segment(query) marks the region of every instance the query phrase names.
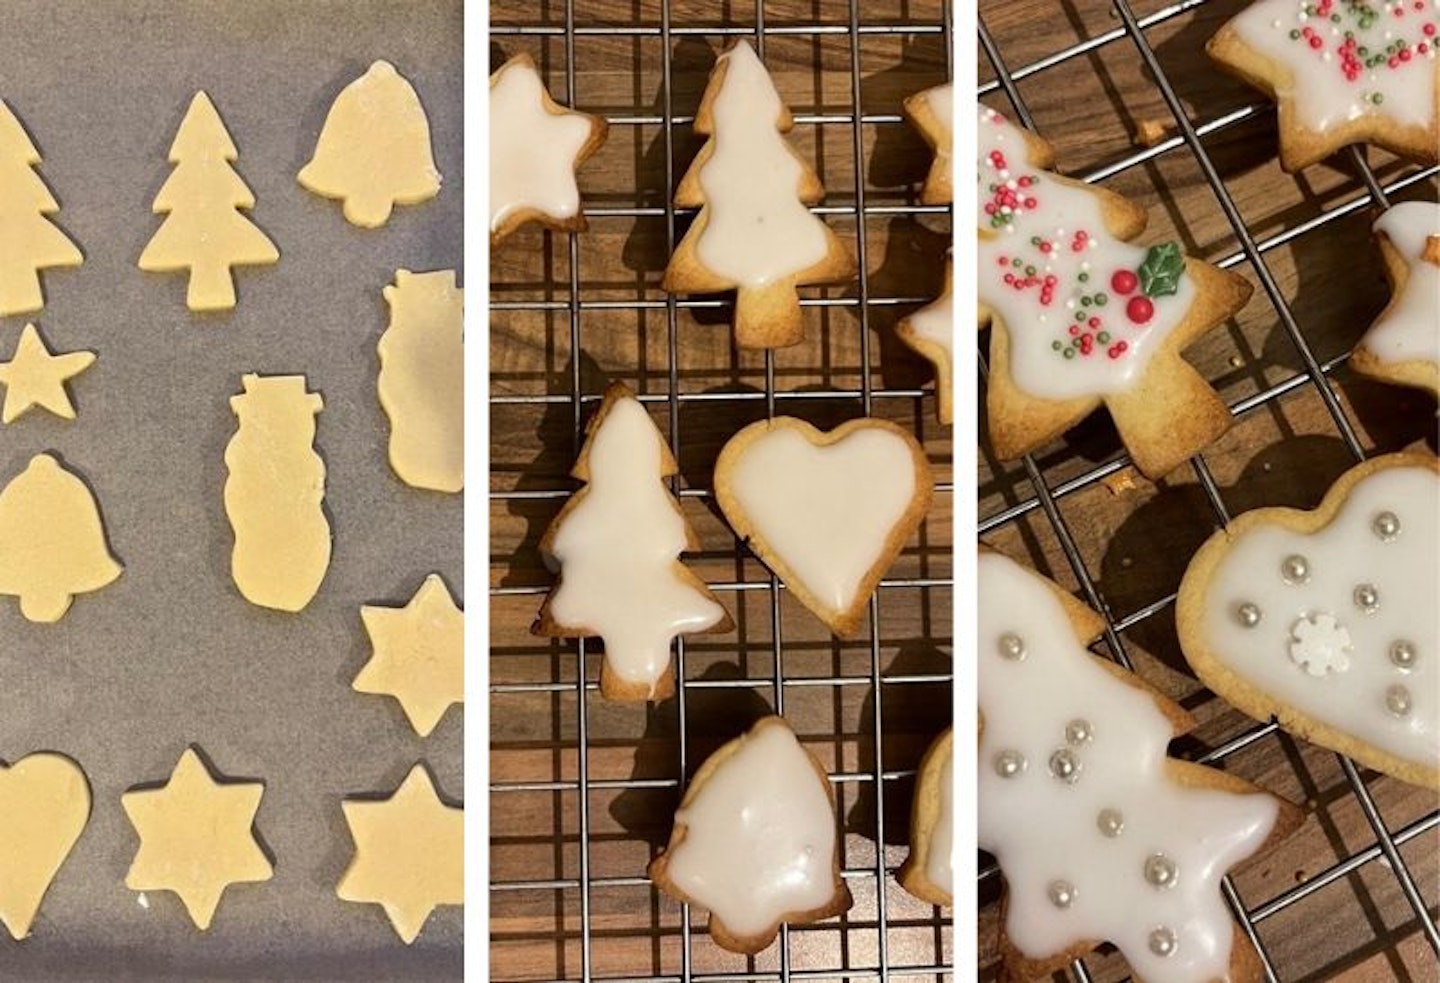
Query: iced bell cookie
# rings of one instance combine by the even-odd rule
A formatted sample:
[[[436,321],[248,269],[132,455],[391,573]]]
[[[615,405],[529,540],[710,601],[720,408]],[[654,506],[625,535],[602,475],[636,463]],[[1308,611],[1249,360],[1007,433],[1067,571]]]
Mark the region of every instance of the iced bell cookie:
[[[1287,731],[1405,781],[1440,789],[1440,631],[1435,616],[1440,591],[1440,464],[1426,453],[1374,457],[1344,473],[1313,512],[1275,506],[1246,512],[1210,538],[1194,557],[1181,584],[1177,605],[1177,626],[1185,656],[1201,680],[1225,700],[1262,722],[1274,716]]]
[[[87,824],[91,811],[91,791],[85,775],[76,763],[63,755],[46,752],[31,754],[8,766],[0,760],[0,921],[17,942],[27,937],[49,888]]]
[[[1292,173],[1317,162],[1348,144],[1369,143],[1423,163],[1435,163],[1440,152],[1440,122],[1436,122],[1440,75],[1436,46],[1440,39],[1440,5],[1434,0],[1259,0],[1226,24],[1208,43],[1207,52],[1223,68],[1272,97],[1278,104],[1281,167]]]
[[[749,425],[725,443],[715,466],[715,493],[726,520],[757,556],[782,579],[789,590],[840,638],[854,637],[862,627],[869,598],[927,512],[933,492],[933,475],[923,449],[909,432],[886,420],[861,417],[825,433],[796,418],[778,417]]]
[[[1350,363],[1359,373],[1388,382],[1427,390],[1434,395],[1440,395],[1440,204],[1416,201],[1394,205],[1374,223],[1393,297],[1352,354]]]
[[[1184,256],[1175,241],[1144,248],[1129,242],[1143,231],[1148,216],[1141,207],[1112,193],[1045,171],[1054,161],[1050,146],[988,107],[980,106],[978,178],[982,212],[977,216],[979,322],[992,327],[987,401],[990,439],[1000,459],[1014,459],[1038,449],[1104,405],[1139,471],[1152,478],[1162,477],[1230,428],[1231,411],[1202,377],[1179,355],[1182,350],[1244,306],[1252,289],[1242,277]]]
[[[587,437],[571,474],[585,485],[568,500],[539,543],[548,566],[559,571],[559,581],[547,597],[531,630],[542,637],[600,637],[604,644],[600,691],[608,698],[625,701],[660,700],[674,693],[675,682],[670,657],[672,641],[680,634],[728,631],[732,625],[729,615],[705,584],[680,562],[680,553],[699,548],[699,542],[665,483],[679,468],[649,414],[626,386],[614,382],[587,428]]]
[[[935,301],[905,318],[896,326],[896,333],[905,343],[933,364],[936,379],[937,415],[941,424],[950,425],[953,421],[953,348],[954,342],[953,257],[947,254],[943,292]]]
[[[35,169],[43,160],[22,125],[4,100],[0,98],[0,317],[39,311],[45,305],[40,274],[43,269],[80,266],[84,258],[75,243],[48,217],[59,211],[59,205]]]
[[[928,749],[919,768],[910,823],[910,854],[898,873],[898,881],[911,895],[936,905],[949,906],[953,903],[953,831],[955,820],[953,793],[953,733],[948,728]]]
[[[825,191],[817,175],[784,138],[795,124],[762,63],[747,42],[739,39],[716,60],[693,127],[708,138],[676,190],[675,206],[700,210],[668,263],[663,286],[668,292],[685,294],[736,291],[734,325],[736,345],[752,349],[779,348],[800,343],[805,338],[797,286],[849,280],[856,272],[855,260],[847,246],[807,207],[822,200]]]
[[[754,724],[748,732],[714,751],[694,776],[676,814],[671,838],[664,852],[649,864],[648,875],[668,896],[709,910],[709,932],[716,944],[734,953],[756,954],[773,943],[782,923],[808,923],[847,912],[854,901],[841,876],[834,797],[827,774],[818,760],[802,746],[787,723],[779,716],[766,716]]]
[[[953,203],[953,172],[952,151],[954,110],[952,85],[947,83],[920,92],[906,99],[903,106],[906,115],[931,147],[936,155],[921,191],[921,203],[928,205],[940,205]]]
[[[569,109],[552,100],[529,54],[517,54],[490,77],[491,147],[490,170],[490,238],[493,246],[531,220],[558,231],[577,232],[587,228],[576,180],[576,169],[599,149],[607,135],[608,124],[603,118]]]
[[[1263,977],[1260,961],[1229,913],[1220,887],[1222,875],[1299,826],[1300,810],[1227,773],[1166,756],[1167,744],[1195,724],[1187,713],[1114,663],[1091,654],[1084,645],[1104,630],[1101,617],[1042,577],[1001,555],[984,551],[979,558],[978,676],[981,725],[977,789],[979,846],[996,857],[1005,878],[1001,946],[1008,979],[1033,979],[1056,972],[1106,941],[1118,947],[1136,977],[1150,983],[1254,983]]]

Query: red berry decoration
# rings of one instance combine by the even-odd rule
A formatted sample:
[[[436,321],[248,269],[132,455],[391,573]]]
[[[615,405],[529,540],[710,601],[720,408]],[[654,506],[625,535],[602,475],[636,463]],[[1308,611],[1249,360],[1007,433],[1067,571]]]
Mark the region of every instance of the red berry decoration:
[[[1121,269],[1115,272],[1111,279],[1111,287],[1117,294],[1126,295],[1132,294],[1139,284],[1139,278],[1133,271]]]
[[[1135,296],[1130,299],[1126,306],[1126,314],[1130,321],[1136,324],[1145,324],[1154,316],[1154,303],[1146,296]]]

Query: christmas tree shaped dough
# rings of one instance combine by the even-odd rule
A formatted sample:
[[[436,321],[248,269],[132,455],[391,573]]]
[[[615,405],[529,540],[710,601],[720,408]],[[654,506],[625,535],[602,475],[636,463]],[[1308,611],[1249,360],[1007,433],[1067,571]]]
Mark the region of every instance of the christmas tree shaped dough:
[[[456,287],[454,270],[420,273],[398,270],[395,285],[385,287],[383,293],[391,312],[390,324],[378,343],[379,360],[378,395],[390,422],[389,459],[393,470],[406,484],[417,488],[454,493],[464,489],[464,426],[463,291]]]
[[[196,93],[177,131],[167,159],[176,166],[153,202],[153,212],[168,215],[139,258],[139,269],[150,272],[190,271],[186,305],[193,311],[231,310],[236,303],[232,266],[273,264],[279,260],[278,248],[241,210],[253,209],[256,198],[231,165],[239,154],[218,112],[205,92]]]
[[[442,181],[433,159],[429,122],[414,87],[387,61],[374,62],[363,76],[348,85],[337,97],[326,118],[312,160],[299,172],[298,181],[309,191],[326,198],[342,200],[345,219],[361,228],[378,228],[386,223],[395,204],[413,205],[435,198]]]
[[[135,789],[122,795],[122,805],[141,841],[124,883],[134,891],[171,891],[178,895],[197,927],[208,930],[226,887],[233,884],[265,882],[273,877],[273,867],[258,843],[252,826],[265,788],[260,782],[217,782],[196,751],[187,747],[166,784],[156,788]]]
[[[60,206],[34,169],[41,161],[41,157],[18,120],[4,101],[0,99],[0,317],[38,311],[45,305],[39,274],[41,269],[79,266],[84,259],[77,246],[46,217],[57,212]]]
[[[905,343],[932,363],[935,367],[938,420],[943,424],[950,425],[953,421],[953,347],[954,343],[953,258],[947,254],[943,291],[935,301],[904,319],[897,325],[896,332]]]
[[[399,937],[408,945],[414,941],[437,905],[463,905],[464,871],[464,831],[463,808],[446,805],[439,797],[424,765],[416,764],[395,794],[384,800],[350,799],[341,804],[355,844],[355,854],[336,891],[344,901],[381,904]]]
[[[36,752],[8,767],[0,761],[0,919],[16,941],[27,937],[47,890],[88,822],[91,809],[91,795],[87,779],[77,764],[63,755]]]
[[[361,617],[373,648],[373,655],[354,680],[353,687],[358,692],[393,696],[401,705],[415,732],[428,737],[450,705],[464,703],[463,615],[439,575],[430,574],[408,604],[401,608],[362,606]]]
[[[51,454],[33,456],[26,469],[0,491],[0,594],[19,597],[21,613],[32,622],[55,623],[67,612],[76,594],[96,591],[114,581],[123,569],[109,553],[97,504],[83,481],[63,468]]]
[[[325,465],[312,446],[316,430],[315,417],[324,407],[320,394],[308,392],[304,375],[264,377],[252,373],[243,377],[244,391],[230,400],[240,425],[224,453],[229,474],[224,491],[226,511],[235,536],[231,574],[242,595],[255,605],[291,612],[301,611],[316,594],[328,568],[332,548],[329,524],[322,507],[325,490]]]
[[[24,415],[30,408],[41,407],[64,419],[73,420],[76,414],[65,388],[66,381],[88,369],[97,358],[93,352],[83,351],[55,355],[50,353],[34,324],[27,324],[23,330],[12,359],[0,364],[0,383],[5,386],[4,408],[0,412],[0,421],[10,423]]]

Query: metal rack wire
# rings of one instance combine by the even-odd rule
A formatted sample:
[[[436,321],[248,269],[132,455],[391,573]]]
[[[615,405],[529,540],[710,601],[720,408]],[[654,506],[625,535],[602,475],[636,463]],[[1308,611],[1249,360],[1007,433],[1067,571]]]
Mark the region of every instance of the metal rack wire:
[[[728,301],[672,296],[615,300],[587,298],[579,273],[583,239],[568,237],[568,292],[564,299],[495,300],[494,312],[551,312],[567,318],[570,352],[582,351],[582,311],[664,311],[668,360],[668,391],[641,394],[641,401],[666,405],[671,451],[680,459],[680,410],[687,403],[763,402],[768,417],[783,404],[814,400],[853,402],[868,416],[880,400],[917,406],[928,390],[877,386],[874,382],[869,318],[872,308],[922,304],[931,298],[886,295],[872,289],[867,276],[866,217],[893,215],[945,215],[949,208],[866,202],[863,128],[905,125],[901,114],[862,112],[860,59],[866,38],[908,35],[938,35],[950,62],[949,6],[938,24],[863,23],[863,0],[849,0],[844,23],[767,23],[765,0],[754,0],[752,25],[685,28],[672,23],[672,0],[658,2],[658,25],[577,24],[576,0],[563,0],[562,23],[492,25],[494,37],[542,36],[561,41],[564,49],[564,87],[557,100],[584,108],[585,94],[576,90],[576,44],[591,38],[656,38],[662,49],[659,114],[607,115],[611,127],[660,126],[664,156],[664,206],[586,205],[590,221],[617,218],[664,220],[666,254],[677,243],[677,225],[687,214],[669,201],[686,162],[676,160],[676,129],[694,120],[674,112],[672,38],[749,36],[763,60],[768,38],[840,36],[849,40],[851,112],[843,114],[795,114],[797,124],[851,129],[855,175],[854,204],[815,206],[815,214],[855,217],[860,277],[853,293],[802,298],[802,306],[852,308],[859,325],[859,388],[778,389],[774,353],[765,353],[763,390],[752,392],[684,392],[680,383],[680,310],[728,307]],[[913,778],[915,770],[885,768],[882,696],[888,689],[919,684],[950,685],[950,672],[900,673],[882,667],[882,598],[897,590],[936,591],[951,587],[949,576],[894,577],[883,581],[869,608],[868,671],[820,676],[787,676],[781,628],[781,583],[773,575],[749,580],[744,576],[708,585],[721,595],[769,594],[768,641],[774,671],[770,678],[688,679],[685,639],[677,639],[676,758],[669,778],[594,779],[590,777],[591,694],[599,687],[583,640],[568,647],[576,659],[575,681],[493,683],[491,694],[574,693],[577,758],[575,779],[493,782],[491,796],[540,791],[575,792],[578,835],[577,877],[491,882],[492,897],[515,892],[571,890],[579,892],[579,974],[552,983],[588,983],[593,979],[647,983],[837,979],[943,978],[951,974],[942,937],[950,932],[950,917],[936,908],[926,923],[934,933],[933,959],[899,966],[890,957],[887,895],[900,894],[885,848],[885,809],[875,808],[875,862],[841,871],[848,882],[870,881],[877,895],[874,965],[854,966],[843,954],[831,964],[796,964],[789,928],[781,928],[777,968],[718,973],[697,972],[694,965],[695,934],[688,905],[680,910],[681,947],[679,973],[596,976],[594,971],[592,897],[599,890],[650,885],[643,868],[633,875],[598,877],[591,872],[591,794],[597,791],[673,789],[678,796],[694,763],[687,735],[687,695],[698,689],[765,689],[776,713],[785,712],[787,690],[870,686],[875,766],[867,770],[838,770],[829,777],[837,785],[872,784],[882,802],[888,787]],[[491,395],[492,404],[568,404],[577,450],[589,408],[602,394],[584,391],[579,357],[572,357],[568,394]],[[555,488],[502,490],[492,493],[492,502],[561,501],[572,492],[560,474]],[[544,595],[547,586],[493,586],[492,597]],[[685,486],[679,474],[672,479],[672,491],[683,499],[709,499],[710,489]],[[943,482],[936,490],[944,496],[953,492],[953,483]],[[737,561],[743,546],[731,542]]]
[[[1307,388],[1315,389],[1347,450],[1357,462],[1365,457],[1354,423],[1331,387],[1329,375],[1347,356],[1320,362],[1265,260],[1265,253],[1372,204],[1388,208],[1391,196],[1418,183],[1433,182],[1440,167],[1418,168],[1383,186],[1358,147],[1349,151],[1364,186],[1359,195],[1270,237],[1258,240],[1242,217],[1204,142],[1206,138],[1273,108],[1262,101],[1199,123],[1190,120],[1145,31],[1203,5],[1207,0],[1182,0],[1138,18],[1128,0],[1111,0],[1119,26],[1016,68],[1009,68],[981,12],[978,19],[979,45],[995,71],[995,80],[978,86],[977,97],[1002,90],[1025,127],[1037,129],[1017,82],[1126,39],[1133,44],[1177,124],[1178,134],[1080,177],[1091,184],[1181,149],[1192,156],[1236,237],[1241,248],[1216,263],[1226,269],[1248,263],[1300,360],[1304,371],[1230,406],[1238,418]],[[1265,902],[1247,908],[1228,877],[1223,884],[1224,898],[1259,955],[1267,981],[1286,980],[1258,933],[1256,925],[1377,860],[1390,870],[1431,949],[1440,955],[1440,929],[1399,847],[1440,826],[1440,810],[1434,810],[1398,829],[1390,829],[1353,761],[1337,755],[1346,784],[1375,837],[1374,844],[1336,860],[1331,866]],[[1134,669],[1122,635],[1175,603],[1175,592],[1125,615],[1113,612],[1095,578],[1088,571],[1076,538],[1057,502],[1115,474],[1130,464],[1124,453],[1081,474],[1051,485],[1033,457],[1021,462],[1034,496],[980,519],[979,534],[992,533],[1036,510],[1043,513],[1079,583],[1086,603],[1105,617],[1103,651],[1126,669]],[[1278,726],[1273,722],[1256,726],[1197,757],[1198,762],[1212,765],[1278,732]],[[1231,515],[1202,453],[1190,462],[1218,525],[1228,524]],[[1073,979],[1086,983],[1092,978],[1083,959],[1069,967]],[[981,886],[1001,873],[992,863],[980,871]]]

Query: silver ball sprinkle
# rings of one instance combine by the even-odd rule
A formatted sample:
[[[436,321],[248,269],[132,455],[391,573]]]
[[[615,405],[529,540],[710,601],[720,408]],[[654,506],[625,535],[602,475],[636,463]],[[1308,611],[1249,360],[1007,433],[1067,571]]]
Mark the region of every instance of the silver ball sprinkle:
[[[1048,898],[1055,907],[1061,909],[1067,909],[1073,904],[1076,894],[1074,886],[1065,880],[1055,880],[1048,887]]]
[[[1404,717],[1409,715],[1412,709],[1413,703],[1410,692],[1405,686],[1396,684],[1387,688],[1385,695],[1385,701],[1387,709],[1391,714],[1397,717]]]
[[[1150,933],[1148,943],[1150,951],[1161,958],[1172,956],[1178,947],[1178,941],[1174,932],[1168,928],[1161,927],[1155,929]]]
[[[1260,608],[1252,602],[1244,602],[1237,607],[1236,612],[1237,618],[1244,627],[1252,628],[1260,623],[1262,616]]]
[[[1087,744],[1093,740],[1094,735],[1093,728],[1089,721],[1082,718],[1077,718],[1066,724],[1065,735],[1067,743],[1073,746],[1078,746]]]
[[[1400,531],[1400,523],[1398,518],[1393,512],[1385,511],[1377,514],[1372,523],[1372,530],[1380,539],[1387,542],[1396,538]]]
[[[1379,606],[1379,598],[1378,591],[1372,583],[1362,583],[1354,588],[1353,597],[1355,605],[1365,613],[1370,614],[1377,610]]]
[[[1308,560],[1303,556],[1296,553],[1286,558],[1281,565],[1281,573],[1284,580],[1292,584],[1304,584],[1310,580],[1310,571]]]
[[[1025,658],[1026,650],[1023,639],[1017,634],[1007,632],[1000,637],[998,645],[1000,655],[1010,661],[1021,661]]]
[[[1417,656],[1415,646],[1410,641],[1401,639],[1392,643],[1389,649],[1389,658],[1393,665],[1402,670],[1409,670],[1414,666]]]
[[[1124,827],[1124,816],[1119,810],[1112,808],[1105,808],[1097,815],[1097,827],[1106,838],[1116,838],[1122,834]]]
[[[1147,858],[1144,865],[1144,875],[1147,882],[1158,888],[1170,888],[1177,882],[1179,874],[1178,867],[1172,859],[1161,853],[1155,853]]]
[[[1078,780],[1081,767],[1078,757],[1068,748],[1062,748],[1054,752],[1049,759],[1049,769],[1052,776],[1057,779],[1072,784]]]
[[[996,773],[1003,778],[1013,778],[1024,772],[1028,764],[1023,754],[1014,750],[1003,750],[995,757],[994,764]]]

